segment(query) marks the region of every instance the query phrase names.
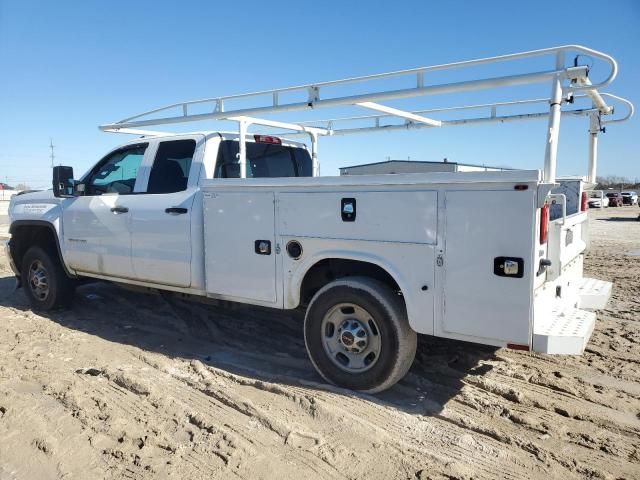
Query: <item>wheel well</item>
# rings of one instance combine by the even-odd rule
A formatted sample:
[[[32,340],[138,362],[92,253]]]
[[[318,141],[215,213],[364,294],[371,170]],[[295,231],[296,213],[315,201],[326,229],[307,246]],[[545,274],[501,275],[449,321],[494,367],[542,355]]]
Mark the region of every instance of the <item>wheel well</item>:
[[[395,291],[401,293],[400,287],[391,275],[381,267],[372,263],[361,261],[345,259],[337,259],[333,258],[321,260],[310,268],[305,275],[301,285],[300,296],[300,305],[307,305],[318,290],[328,283],[336,279],[351,276],[364,276],[376,279],[387,285]]]
[[[27,225],[23,226],[19,226],[12,230],[10,246],[12,258],[17,268],[21,269],[22,260],[27,250],[33,246],[39,246],[53,254],[59,255],[57,240],[52,228],[42,225]]]

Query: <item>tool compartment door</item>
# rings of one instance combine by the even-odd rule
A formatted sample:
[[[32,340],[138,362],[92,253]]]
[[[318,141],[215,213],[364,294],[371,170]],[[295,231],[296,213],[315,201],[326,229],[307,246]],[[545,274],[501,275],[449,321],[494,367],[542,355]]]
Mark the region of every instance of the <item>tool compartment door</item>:
[[[532,304],[532,280],[533,236],[535,214],[532,188],[526,191],[447,191],[445,199],[445,254],[442,266],[444,277],[443,287],[444,309],[440,329],[443,336],[479,341],[490,344],[512,343],[529,345]],[[504,257],[522,260],[521,278],[515,274],[500,276],[494,272],[496,259]]]
[[[276,285],[276,251],[274,221],[274,192],[204,192],[204,232],[206,291],[210,295],[245,301],[256,301],[262,303],[276,303],[277,298]]]

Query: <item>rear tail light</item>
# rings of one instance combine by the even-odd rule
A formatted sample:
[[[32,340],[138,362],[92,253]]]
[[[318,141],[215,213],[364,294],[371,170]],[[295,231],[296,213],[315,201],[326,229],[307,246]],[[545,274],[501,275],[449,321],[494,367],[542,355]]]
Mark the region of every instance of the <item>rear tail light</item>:
[[[262,143],[275,144],[279,145],[282,143],[280,138],[272,136],[264,135],[254,135],[254,138],[255,142]]]
[[[587,194],[586,192],[582,192],[581,201],[581,211],[586,211],[588,208],[588,201]]]
[[[549,205],[545,204],[541,209],[540,224],[540,245],[544,244],[547,242],[549,227]]]

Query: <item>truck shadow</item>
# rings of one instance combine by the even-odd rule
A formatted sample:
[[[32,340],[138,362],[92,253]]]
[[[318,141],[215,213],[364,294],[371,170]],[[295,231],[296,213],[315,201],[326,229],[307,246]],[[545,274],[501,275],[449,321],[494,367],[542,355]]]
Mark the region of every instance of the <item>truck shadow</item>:
[[[640,221],[640,215],[637,217],[616,217],[602,218],[598,219],[599,221],[618,222],[636,222]]]
[[[355,396],[413,414],[436,415],[464,386],[465,377],[483,375],[492,369],[491,360],[495,360],[495,348],[420,335],[415,361],[408,375],[390,390],[374,395],[363,395],[329,385],[316,373],[307,357],[303,336],[303,313],[229,304],[223,306],[195,303],[160,294],[135,292],[108,283],[96,282],[78,287],[72,310],[38,314],[66,328],[82,331],[109,341],[137,347],[145,351],[159,353],[171,358],[200,361],[204,364],[242,376],[263,381],[329,391]],[[15,280],[11,277],[2,277],[0,281],[0,305],[27,312],[30,308],[22,290],[14,291]]]

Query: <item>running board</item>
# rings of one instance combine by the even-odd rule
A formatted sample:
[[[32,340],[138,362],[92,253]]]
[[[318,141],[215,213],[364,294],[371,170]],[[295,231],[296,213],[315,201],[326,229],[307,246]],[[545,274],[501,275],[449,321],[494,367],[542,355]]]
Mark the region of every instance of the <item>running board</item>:
[[[550,317],[543,322],[539,322],[534,326],[533,339],[533,351],[542,353],[578,355],[582,354],[591,336],[595,325],[596,315],[588,311],[571,307],[563,307],[558,305],[551,313]]]
[[[611,295],[612,287],[612,283],[591,278],[582,278],[576,285],[576,291],[579,298],[579,308],[585,310],[596,310],[603,309],[606,305]]]

